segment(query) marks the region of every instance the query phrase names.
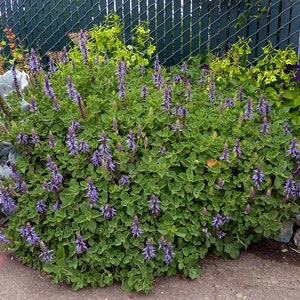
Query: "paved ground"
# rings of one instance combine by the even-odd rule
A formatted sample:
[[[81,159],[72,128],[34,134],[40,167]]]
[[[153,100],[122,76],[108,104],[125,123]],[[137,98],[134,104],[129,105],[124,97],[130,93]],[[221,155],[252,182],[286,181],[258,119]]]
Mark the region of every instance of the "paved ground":
[[[88,287],[74,293],[67,285],[53,285],[48,275],[32,270],[15,260],[11,260],[9,255],[0,251],[0,300],[69,300],[141,300],[197,300],[206,299],[215,300],[220,299],[289,300],[300,299],[300,254],[284,246],[274,249],[274,245],[264,243],[257,248],[243,252],[238,260],[225,260],[211,256],[200,262],[203,277],[194,281],[181,279],[177,276],[170,278],[162,278],[157,281],[152,292],[146,295],[142,295],[122,291],[119,285],[115,283],[112,287],[92,289]]]

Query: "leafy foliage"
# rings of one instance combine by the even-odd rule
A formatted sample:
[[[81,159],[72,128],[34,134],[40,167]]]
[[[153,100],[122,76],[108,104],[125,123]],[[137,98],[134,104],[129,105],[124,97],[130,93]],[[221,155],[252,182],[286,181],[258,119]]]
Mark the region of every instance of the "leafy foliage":
[[[53,72],[46,75],[44,71],[35,72],[25,98],[32,105],[27,112],[16,109],[12,112],[13,122],[3,121],[4,130],[0,139],[11,140],[24,154],[17,159],[13,178],[4,183],[2,193],[9,190],[17,206],[11,215],[6,234],[12,248],[24,263],[52,274],[54,283],[62,282],[71,283],[75,291],[89,284],[94,287],[110,285],[115,281],[121,281],[123,289],[144,292],[151,290],[155,278],[165,273],[170,276],[178,272],[193,279],[201,275],[197,261],[211,251],[219,256],[237,258],[241,249],[262,238],[278,235],[282,221],[299,214],[299,175],[295,170],[299,161],[299,149],[297,145],[291,150],[291,142],[299,133],[299,126],[291,123],[290,132],[284,130],[286,122],[290,122],[288,113],[276,106],[279,94],[260,86],[254,76],[249,77],[246,67],[238,67],[239,59],[231,68],[221,68],[222,60],[217,59],[200,68],[196,59],[187,64],[166,69],[156,59],[153,68],[148,68],[141,73],[139,64],[145,62],[142,53],[127,63],[133,56],[130,48],[117,58],[118,50],[108,48],[111,44],[98,38],[111,28],[93,32],[87,40],[81,35],[79,41]],[[286,181],[292,177],[295,185],[288,190]],[[19,98],[11,96],[13,106],[18,107]],[[105,60],[104,51],[112,56],[109,61]],[[90,148],[83,148],[83,140]]]

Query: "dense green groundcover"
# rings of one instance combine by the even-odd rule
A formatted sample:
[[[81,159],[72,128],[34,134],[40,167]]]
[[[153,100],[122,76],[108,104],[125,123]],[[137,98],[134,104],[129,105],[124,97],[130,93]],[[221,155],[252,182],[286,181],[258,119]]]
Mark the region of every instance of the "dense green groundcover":
[[[22,96],[31,105],[27,111],[11,110],[12,121],[3,120],[1,140],[12,141],[23,153],[12,167],[14,175],[1,187],[2,203],[9,198],[16,206],[12,211],[6,232],[7,244],[25,264],[52,274],[54,282],[71,283],[75,290],[90,285],[94,287],[110,285],[115,281],[121,281],[124,290],[150,291],[156,276],[180,273],[193,279],[200,275],[198,261],[210,251],[219,256],[237,258],[241,249],[262,238],[277,236],[283,220],[295,219],[299,211],[299,163],[299,149],[297,142],[300,126],[289,111],[292,105],[285,105],[290,98],[283,95],[299,94],[299,85],[289,82],[289,78],[282,68],[279,73],[276,65],[272,66],[276,80],[266,82],[256,75],[268,75],[270,64],[251,69],[245,66],[245,58],[248,53],[247,43],[241,41],[224,57],[207,59],[203,65],[200,58],[191,59],[187,64],[165,68],[156,60],[144,69],[141,64],[148,64],[143,52],[135,52],[138,46],[124,47],[121,54],[108,43],[103,50],[99,45],[102,41],[94,36],[102,32],[97,28],[89,35],[79,34],[73,49],[62,55],[52,71],[47,73],[39,68],[34,51],[31,52],[31,84]],[[296,64],[295,54],[290,50],[286,50],[285,64]],[[17,107],[20,100],[17,95],[11,95],[10,100],[13,107]],[[145,38],[148,32],[139,32],[138,36]],[[145,46],[140,38],[139,46]]]

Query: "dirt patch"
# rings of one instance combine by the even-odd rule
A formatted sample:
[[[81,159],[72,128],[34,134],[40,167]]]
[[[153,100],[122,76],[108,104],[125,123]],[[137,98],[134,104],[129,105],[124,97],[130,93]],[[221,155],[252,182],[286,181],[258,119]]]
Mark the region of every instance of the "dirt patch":
[[[270,239],[264,239],[257,243],[250,245],[247,251],[260,257],[264,259],[273,260],[290,264],[300,267],[300,250],[291,242],[287,243],[283,243]]]

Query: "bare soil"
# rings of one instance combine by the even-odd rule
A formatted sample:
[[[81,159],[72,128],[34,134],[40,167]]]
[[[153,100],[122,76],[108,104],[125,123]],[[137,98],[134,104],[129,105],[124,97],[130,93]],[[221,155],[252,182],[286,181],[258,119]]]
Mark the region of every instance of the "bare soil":
[[[9,254],[3,252],[0,243],[0,300],[27,300],[31,299],[62,300],[132,300],[142,299],[149,300],[193,300],[226,299],[281,300],[300,299],[300,253],[292,243],[283,244],[272,240],[265,239],[260,242],[251,246],[247,251],[242,251],[241,256],[235,260],[217,258],[211,255],[199,262],[202,273],[202,278],[194,280],[183,279],[179,276],[157,278],[153,291],[148,294],[139,294],[132,292],[125,292],[120,288],[120,284],[116,283],[109,287],[96,289],[86,288],[76,292],[71,291],[70,286],[60,284],[56,285],[52,284],[50,276],[41,272],[31,269],[23,265]]]

